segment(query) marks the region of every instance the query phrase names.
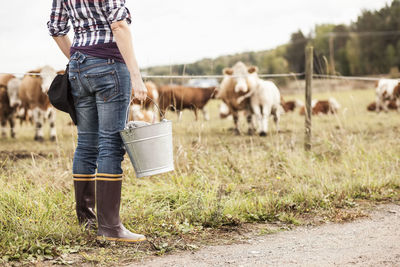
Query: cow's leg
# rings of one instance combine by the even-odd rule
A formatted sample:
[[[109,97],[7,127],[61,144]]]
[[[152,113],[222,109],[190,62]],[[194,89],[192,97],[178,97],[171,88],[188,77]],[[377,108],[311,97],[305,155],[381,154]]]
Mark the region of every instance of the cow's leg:
[[[275,123],[276,129],[279,134],[280,131],[279,124],[280,118],[280,114],[281,116],[279,108],[275,108],[273,112],[273,118]]]
[[[204,108],[202,110],[203,115],[205,120],[208,121],[210,120],[210,117],[207,110]]]
[[[198,121],[198,115],[197,108],[195,108],[193,109],[195,116],[195,120]]]
[[[400,112],[400,98],[399,96],[396,100],[397,111]]]
[[[43,112],[40,108],[36,107],[33,111],[33,119],[35,126],[35,133],[34,140],[37,141],[42,141],[44,140],[43,133],[43,128],[42,130],[43,124]]]
[[[15,125],[13,114],[11,115],[10,115],[8,119],[10,126],[10,134],[11,138],[15,138],[15,133],[14,129]]]
[[[234,131],[236,135],[240,135],[240,132],[238,123],[239,119],[239,115],[237,111],[233,111],[235,112],[231,112],[233,117],[235,127]]]
[[[379,95],[377,95],[376,98],[376,112],[379,113],[380,112],[381,104],[381,99]]]
[[[267,136],[268,132],[268,121],[269,117],[271,114],[271,106],[267,105],[268,106],[263,106],[262,110],[261,129],[260,136]]]
[[[25,117],[25,108],[21,107],[23,108],[18,109],[17,113],[17,117],[19,120],[21,126]]]
[[[55,108],[49,108],[48,115],[49,124],[50,128],[50,139],[51,141],[55,141],[56,139],[56,130],[55,125],[56,113],[54,109]]]
[[[263,106],[262,110],[261,129],[260,136],[267,136],[268,132],[268,123],[269,117],[271,114],[271,106]]]
[[[34,125],[33,116],[33,114],[32,110],[28,109],[26,112],[25,119],[26,120],[32,125]]]
[[[181,121],[182,117],[182,113],[184,113],[180,110],[175,111],[177,112],[178,120],[179,121]]]
[[[253,135],[255,131],[255,125],[253,115],[251,111],[247,110],[245,114],[246,114],[246,117],[248,125],[248,135]]]
[[[4,118],[2,118],[1,123],[1,135],[4,139],[6,136],[6,126],[7,120]]]
[[[263,117],[261,111],[261,109],[259,105],[252,105],[252,109],[255,117],[257,127],[260,136],[266,136],[267,134],[266,130],[265,132],[265,127],[263,127]]]
[[[386,114],[389,110],[388,111],[388,106],[390,101],[388,100],[384,100],[383,103],[383,109]]]

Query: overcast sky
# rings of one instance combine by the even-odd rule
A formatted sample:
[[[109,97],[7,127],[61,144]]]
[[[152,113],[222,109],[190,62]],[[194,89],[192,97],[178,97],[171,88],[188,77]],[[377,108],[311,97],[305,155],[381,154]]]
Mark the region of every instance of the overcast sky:
[[[206,57],[214,57],[238,52],[263,50],[273,48],[278,45],[288,42],[290,38],[290,34],[300,29],[307,35],[316,24],[327,23],[349,23],[356,20],[362,9],[378,9],[392,2],[388,0],[281,0],[277,1],[265,0],[127,0],[127,6],[130,10],[133,17],[131,28],[134,39],[134,44],[138,60],[141,67],[163,64],[188,63]],[[47,64],[52,65],[58,69],[63,69],[67,61],[48,34],[46,24],[49,17],[52,0],[37,0],[33,1],[21,0],[10,1],[2,0],[0,11],[0,72],[23,72]]]

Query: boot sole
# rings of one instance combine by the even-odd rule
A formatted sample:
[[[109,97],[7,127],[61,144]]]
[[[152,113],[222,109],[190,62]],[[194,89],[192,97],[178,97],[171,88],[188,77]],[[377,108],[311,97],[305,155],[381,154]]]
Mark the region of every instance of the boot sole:
[[[147,240],[146,237],[145,237],[141,239],[131,239],[117,238],[101,236],[97,236],[97,240],[101,241],[104,240],[110,241],[123,242],[129,243],[142,242]]]

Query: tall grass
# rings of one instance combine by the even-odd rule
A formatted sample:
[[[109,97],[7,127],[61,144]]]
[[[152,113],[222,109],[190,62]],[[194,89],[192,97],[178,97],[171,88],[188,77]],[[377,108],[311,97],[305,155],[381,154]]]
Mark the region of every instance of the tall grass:
[[[182,121],[176,122],[174,113],[168,115],[174,122],[175,172],[148,178],[136,179],[128,158],[123,163],[125,174],[123,187],[122,216],[127,228],[145,234],[152,239],[168,240],[187,234],[200,233],[206,228],[218,228],[224,225],[238,225],[245,222],[281,221],[292,224],[301,223],[303,215],[333,217],[338,209],[356,206],[358,200],[376,201],[387,200],[394,201],[399,200],[400,184],[399,140],[400,114],[393,112],[385,114],[368,113],[365,107],[373,98],[373,91],[350,91],[330,94],[337,98],[343,107],[338,115],[313,117],[313,149],[309,154],[303,151],[304,118],[296,113],[286,114],[282,117],[281,126],[283,133],[276,133],[274,127],[270,124],[270,135],[266,138],[255,136],[236,136],[229,130],[233,121],[218,119],[217,102],[213,101],[208,106],[212,118],[210,122],[195,121],[192,113],[186,111]],[[68,119],[62,114],[58,116],[58,143],[37,143],[32,141],[33,131],[31,126],[18,127],[16,140],[1,140],[0,169],[0,259],[4,262],[15,260],[32,260],[36,258],[52,258],[62,254],[98,247],[91,236],[85,233],[77,224],[74,209],[71,166],[76,130],[67,124]],[[243,118],[242,130],[246,127]],[[316,96],[324,98],[327,94]]]

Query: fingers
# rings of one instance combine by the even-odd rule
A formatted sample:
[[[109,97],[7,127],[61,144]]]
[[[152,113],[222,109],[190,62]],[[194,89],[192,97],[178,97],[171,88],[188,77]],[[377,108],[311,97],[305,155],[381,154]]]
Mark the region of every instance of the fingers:
[[[134,98],[139,99],[137,100],[142,101],[146,100],[147,94],[147,89],[143,82],[140,80],[136,82],[132,82],[132,86],[134,94]]]
[[[134,97],[141,101],[142,101],[146,100],[147,94],[147,90],[145,90],[141,89],[143,90],[138,90],[134,92]]]

